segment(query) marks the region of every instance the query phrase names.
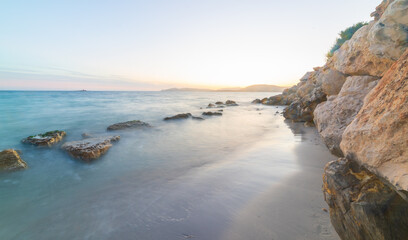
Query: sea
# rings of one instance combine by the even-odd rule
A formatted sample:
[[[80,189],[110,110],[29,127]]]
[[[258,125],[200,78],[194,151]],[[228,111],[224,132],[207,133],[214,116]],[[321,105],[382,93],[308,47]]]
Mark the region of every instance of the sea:
[[[153,240],[196,239],[221,240],[239,215],[241,210],[260,194],[275,186],[283,179],[301,170],[294,150],[302,141],[302,134],[295,131],[282,115],[283,107],[250,104],[252,100],[271,96],[279,93],[193,92],[140,92],[46,91],[0,91],[0,150],[12,148],[20,150],[22,159],[29,165],[25,170],[0,173],[0,240],[20,240],[129,239]],[[73,158],[60,147],[65,142],[81,140],[84,133],[96,136],[120,135],[121,139],[101,158],[87,163]],[[59,143],[50,147],[38,147],[20,142],[23,138],[53,130],[67,131],[67,136]],[[112,132],[105,130],[110,124],[139,119],[152,125],[149,129],[131,129]],[[180,113],[187,113],[204,117],[204,121],[192,120],[163,121],[164,117],[172,116]],[[240,106],[211,109],[206,108],[210,102],[233,100]],[[215,111],[223,109],[222,116],[202,116],[203,111]]]

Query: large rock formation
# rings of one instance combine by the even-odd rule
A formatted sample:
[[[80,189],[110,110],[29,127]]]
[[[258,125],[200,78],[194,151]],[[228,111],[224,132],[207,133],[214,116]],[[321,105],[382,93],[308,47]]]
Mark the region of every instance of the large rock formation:
[[[371,23],[361,28],[354,34],[352,38],[344,43],[341,48],[334,53],[333,57],[329,59],[328,64],[331,67],[347,75],[367,75],[381,77],[388,68],[393,64],[394,60],[378,55],[374,54],[370,49],[370,44],[368,40],[368,36],[375,22],[371,22]]]
[[[379,20],[389,5],[390,4],[395,1],[393,0],[383,0],[383,2],[378,6],[376,8],[375,12],[371,13],[370,17],[371,16],[374,17],[374,20]]]
[[[396,0],[388,6],[379,20],[373,26],[370,30],[368,38],[370,46],[370,51],[379,56],[396,61],[403,53],[408,46],[408,0]]]
[[[386,74],[372,91],[367,95],[363,107],[354,120],[345,130],[341,144],[341,148],[347,157],[356,161],[383,177],[393,184],[397,189],[408,190],[408,83],[408,50],[400,59]]]
[[[112,146],[112,142],[118,141],[120,138],[120,136],[109,136],[105,137],[101,137],[89,138],[83,140],[64,143],[62,146],[62,149],[66,150],[70,155],[76,158],[86,161],[93,160],[98,158],[102,155],[106,153]]]
[[[408,239],[408,202],[401,197],[400,195],[374,174],[367,170],[361,167],[353,161],[342,158],[337,161],[330,162],[325,168],[325,173],[323,177],[323,189],[326,201],[330,208],[330,215],[332,223],[341,238],[345,240],[404,240]]]
[[[27,166],[26,162],[22,160],[18,153],[13,149],[8,149],[1,152],[0,153],[0,170],[14,170],[27,168]]]
[[[317,106],[314,112],[314,122],[319,132],[325,143],[332,153],[338,156],[344,156],[340,148],[340,143],[342,139],[342,135],[345,129],[352,121],[359,111],[363,103],[364,98],[372,88],[376,86],[378,78],[369,76],[355,76],[348,78],[338,95],[329,97],[327,101],[322,103]]]

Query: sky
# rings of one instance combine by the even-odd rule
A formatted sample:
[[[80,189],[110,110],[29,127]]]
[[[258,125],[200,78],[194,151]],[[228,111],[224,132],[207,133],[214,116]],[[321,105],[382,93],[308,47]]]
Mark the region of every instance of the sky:
[[[371,21],[370,15],[381,0],[308,0],[293,0],[289,1],[273,0],[117,0],[25,0],[0,0],[0,90],[158,90],[174,87],[218,88],[231,87],[243,87],[255,84],[270,84],[286,86],[296,84],[303,75],[314,67],[324,65],[325,55],[331,47],[340,31],[360,21]]]

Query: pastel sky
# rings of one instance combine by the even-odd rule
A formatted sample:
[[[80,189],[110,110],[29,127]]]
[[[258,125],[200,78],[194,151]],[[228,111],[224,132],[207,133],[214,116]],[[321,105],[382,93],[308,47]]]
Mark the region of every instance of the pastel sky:
[[[293,0],[289,1],[273,0],[117,0],[36,0],[2,0],[0,4],[0,90],[76,90],[80,89],[99,90],[158,90],[171,87],[201,87],[214,88],[246,86],[256,84],[293,85],[307,71],[324,64],[325,54],[333,44],[338,32],[360,21],[370,21],[369,16],[381,0],[308,0]]]

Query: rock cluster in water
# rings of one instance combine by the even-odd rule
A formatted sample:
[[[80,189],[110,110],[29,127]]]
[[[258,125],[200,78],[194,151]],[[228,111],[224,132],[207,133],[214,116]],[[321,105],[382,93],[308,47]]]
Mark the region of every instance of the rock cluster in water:
[[[220,112],[203,112],[202,115],[207,116],[221,116],[224,115]]]
[[[93,160],[99,158],[104,154],[112,147],[112,143],[119,140],[121,136],[103,136],[96,137],[88,133],[82,133],[83,140],[67,142],[62,145],[61,148],[66,151],[75,158],[87,161]],[[30,136],[22,140],[22,142],[32,144],[38,146],[48,146],[50,147],[54,144],[62,140],[66,135],[65,131],[57,130],[31,136]],[[0,170],[10,170],[27,168],[27,164],[20,157],[16,150],[8,149],[0,152]],[[143,129],[153,127],[149,124],[138,120],[131,120],[133,121],[122,122],[110,125],[106,129],[110,131],[132,129]],[[192,115],[191,113],[184,113],[164,118],[164,121],[186,119],[191,118],[194,120],[205,120],[204,118]],[[237,102],[229,100],[224,103],[222,102],[216,102],[213,106],[217,105],[221,107],[228,106],[238,106]],[[219,110],[216,112],[204,112],[202,116],[221,116],[223,110]]]
[[[133,129],[150,128],[151,126],[151,125],[145,122],[143,122],[139,120],[132,120],[134,121],[130,121],[118,123],[108,126],[107,129],[109,131],[119,130],[128,129]]]
[[[22,140],[22,142],[27,143],[29,143],[38,146],[50,146],[62,140],[62,138],[66,136],[66,132],[64,131],[54,130],[56,131],[52,131],[41,134],[33,135],[35,136],[30,136]]]
[[[408,0],[384,0],[371,15],[376,19],[358,30],[327,62],[325,66],[316,68],[304,76],[297,85],[285,90],[282,94],[252,102],[270,105],[289,105],[284,111],[285,118],[309,124],[314,123],[327,146],[333,154],[344,157],[327,165],[325,169],[323,188],[330,211],[332,223],[342,239],[384,239],[403,240],[408,239],[408,136]]]
[[[191,113],[181,113],[183,114],[178,114],[170,117],[166,117],[162,120],[166,121],[173,120],[187,119],[193,116],[192,115]]]
[[[235,106],[239,106],[235,101],[231,100],[227,100],[225,103],[221,101],[218,101],[214,103],[216,104],[210,103],[208,104],[207,108],[221,108]]]
[[[83,140],[64,143],[62,146],[62,149],[66,150],[70,155],[76,158],[86,161],[93,160],[98,158],[102,155],[106,153],[112,146],[112,142],[117,142],[120,138],[120,136],[109,136],[105,137],[101,137],[89,138]]]
[[[8,149],[0,152],[0,170],[14,170],[27,168],[27,166],[26,162],[22,160],[19,154],[16,150],[12,149]]]

